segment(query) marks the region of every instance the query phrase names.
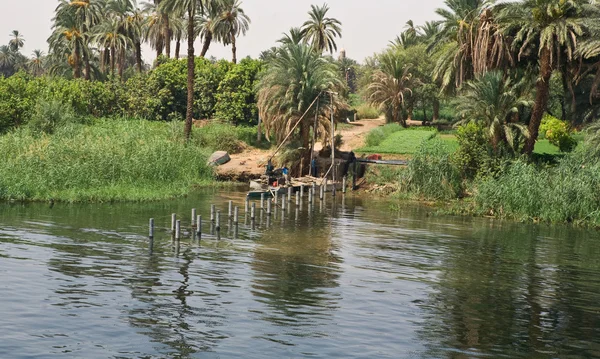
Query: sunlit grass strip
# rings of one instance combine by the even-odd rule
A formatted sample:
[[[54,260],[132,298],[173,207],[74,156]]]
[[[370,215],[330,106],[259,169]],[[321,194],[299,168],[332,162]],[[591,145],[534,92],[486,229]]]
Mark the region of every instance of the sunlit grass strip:
[[[25,130],[18,130],[0,137],[0,151],[5,158],[0,163],[0,200],[50,200],[74,202],[87,201],[132,201],[155,200],[185,195],[195,186],[205,185],[213,181],[213,171],[206,163],[210,150],[192,144],[186,145],[180,138],[180,125],[134,120],[97,120],[92,126],[73,124],[59,129],[52,135],[32,134]]]
[[[429,128],[405,129],[392,132],[391,134],[387,134],[381,142],[374,146],[369,146],[367,141],[367,146],[358,150],[358,152],[371,153],[394,154],[414,154],[419,148],[423,142],[433,138],[436,134],[436,130]]]

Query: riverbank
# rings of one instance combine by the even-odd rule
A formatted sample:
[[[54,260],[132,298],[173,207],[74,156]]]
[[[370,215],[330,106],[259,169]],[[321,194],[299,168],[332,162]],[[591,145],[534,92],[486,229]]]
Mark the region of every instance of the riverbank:
[[[206,145],[203,131],[196,130],[191,141],[187,144],[182,137],[183,132],[182,123],[178,122],[169,123],[122,119],[97,119],[90,123],[72,123],[58,127],[51,135],[22,128],[0,136],[0,151],[5,158],[0,163],[0,200],[12,201],[114,202],[119,201],[150,201],[185,196],[195,188],[205,186],[225,186],[229,184],[217,182],[213,168],[206,164],[212,149]]]

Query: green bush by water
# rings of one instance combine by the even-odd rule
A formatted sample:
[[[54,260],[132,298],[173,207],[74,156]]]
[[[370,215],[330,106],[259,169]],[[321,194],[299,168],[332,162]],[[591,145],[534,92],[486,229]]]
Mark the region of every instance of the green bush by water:
[[[213,170],[206,164],[210,151],[193,143],[188,145],[181,141],[182,124],[170,124],[137,120],[114,120],[98,119],[92,125],[70,124],[57,128],[52,135],[34,134],[24,129],[16,130],[0,137],[0,151],[5,158],[0,163],[0,199],[13,200],[101,201],[153,200],[185,195],[192,186],[211,183],[213,176]]]
[[[450,152],[443,142],[439,138],[435,138],[429,141],[426,141],[422,144],[409,162],[407,169],[401,173],[400,180],[400,188],[405,191],[411,194],[428,199],[443,200],[448,200],[460,197],[463,191],[460,173],[452,161]]]
[[[581,149],[561,159],[557,166],[551,167],[541,167],[522,161],[517,161],[503,174],[496,178],[489,178],[476,184],[478,189],[474,199],[479,213],[522,220],[536,220],[552,222],[585,222],[600,226],[600,160],[586,153],[586,149]]]

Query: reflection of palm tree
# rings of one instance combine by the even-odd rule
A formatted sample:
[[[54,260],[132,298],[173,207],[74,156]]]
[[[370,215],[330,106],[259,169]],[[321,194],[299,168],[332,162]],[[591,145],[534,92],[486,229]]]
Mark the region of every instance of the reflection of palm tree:
[[[253,278],[253,293],[258,301],[267,303],[277,311],[266,319],[271,322],[285,321],[286,325],[290,325],[290,318],[295,322],[297,326],[308,326],[315,325],[312,315],[323,315],[318,309],[335,307],[336,297],[330,290],[339,286],[338,279],[340,275],[338,265],[342,260],[335,253],[335,248],[331,240],[331,234],[328,228],[329,223],[322,218],[317,219],[311,226],[311,231],[306,231],[310,218],[304,217],[297,222],[295,227],[275,228],[263,234],[259,246],[255,249],[252,265],[255,274]],[[309,307],[316,310],[303,310],[301,313],[295,310],[298,306]]]

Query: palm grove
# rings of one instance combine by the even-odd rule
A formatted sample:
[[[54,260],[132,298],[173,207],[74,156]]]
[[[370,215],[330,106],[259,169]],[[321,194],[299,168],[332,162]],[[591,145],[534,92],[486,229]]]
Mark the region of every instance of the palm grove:
[[[192,119],[217,118],[239,125],[255,124],[258,116],[263,120],[265,133],[281,143],[287,133],[298,125],[292,137],[293,148],[301,148],[305,157],[314,137],[326,142],[331,132],[330,115],[341,121],[349,108],[364,102],[378,108],[388,121],[407,126],[417,119],[439,123],[450,122],[459,126],[459,166],[463,177],[476,177],[481,168],[498,175],[497,164],[524,154],[531,158],[542,125],[542,135],[589,127],[591,144],[600,135],[593,136],[600,102],[600,5],[590,0],[527,0],[505,3],[475,0],[447,0],[444,7],[436,11],[438,19],[419,26],[409,20],[403,32],[390,42],[388,48],[359,64],[345,56],[335,59],[331,56],[337,49],[336,41],[342,36],[342,23],[331,16],[328,5],[311,6],[306,22],[287,31],[274,47],[264,50],[258,60],[246,59],[237,64],[237,39],[248,31],[251,22],[238,0],[160,0],[140,5],[131,0],[62,0],[56,10],[48,56],[37,50],[30,59],[19,53],[26,39],[16,30],[7,45],[0,48],[0,70],[6,78],[0,81],[4,98],[0,107],[0,128],[5,131],[25,124],[36,115],[36,104],[47,103],[70,108],[79,116],[111,117],[120,116],[169,121],[185,118],[185,139],[192,135]],[[214,41],[232,47],[232,61],[205,59]],[[155,50],[157,59],[151,69],[143,61],[140,47],[146,42]],[[574,149],[573,143],[565,140],[564,151]],[[199,54],[194,47],[197,38],[202,45]],[[179,60],[186,48],[187,59]]]

